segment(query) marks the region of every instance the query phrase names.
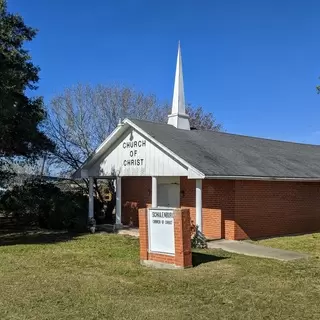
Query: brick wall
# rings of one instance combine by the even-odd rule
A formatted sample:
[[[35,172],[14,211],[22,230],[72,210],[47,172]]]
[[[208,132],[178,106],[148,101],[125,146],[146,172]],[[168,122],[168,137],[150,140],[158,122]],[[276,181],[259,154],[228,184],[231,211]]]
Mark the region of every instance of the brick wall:
[[[203,180],[202,190],[203,194],[202,201],[202,208],[203,206],[202,214],[203,220],[202,222],[204,235],[209,238],[224,238],[225,234],[224,233],[225,227],[224,225],[225,221],[234,220],[234,181],[228,180]],[[181,207],[188,208],[190,209],[191,219],[194,224],[196,220],[195,199],[195,187],[196,185],[195,180],[187,179],[187,177],[181,177],[180,182],[180,187],[183,192],[181,196],[180,203]]]
[[[209,238],[241,239],[266,237],[280,235],[320,231],[320,184],[307,182],[249,181],[213,180],[203,180],[203,232]],[[131,220],[134,225],[138,226],[138,208],[149,207],[151,202],[151,177],[137,178],[123,178],[122,190],[123,200],[123,223],[128,224]],[[190,180],[185,177],[181,177],[180,182],[181,196],[180,201],[181,207],[190,209],[191,220],[195,223],[195,180]]]
[[[320,231],[320,184],[311,182],[291,182],[269,181],[235,181],[235,234],[234,238],[238,239],[266,237],[271,236],[300,233],[304,233],[316,231]]]
[[[123,177],[122,180],[122,223],[126,225],[131,225],[137,227],[139,226],[138,211],[139,208],[148,208],[151,204],[151,198],[152,182],[151,177]]]

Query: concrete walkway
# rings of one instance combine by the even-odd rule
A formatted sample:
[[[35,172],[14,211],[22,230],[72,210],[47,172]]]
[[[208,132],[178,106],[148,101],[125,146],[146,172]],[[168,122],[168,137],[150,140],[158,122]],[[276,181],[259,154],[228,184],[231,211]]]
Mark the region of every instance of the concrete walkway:
[[[127,235],[135,237],[139,237],[139,228],[130,227],[125,225],[118,229],[115,228],[115,225],[111,224],[99,224],[96,226],[96,230],[97,232],[116,233],[122,235]]]
[[[127,227],[129,228],[124,227],[124,228],[118,230],[117,233],[121,235],[128,235],[133,237],[137,237],[138,239],[139,235],[139,228],[133,228]]]
[[[225,251],[240,254],[257,257],[275,259],[284,261],[288,261],[306,258],[309,257],[307,254],[290,251],[279,249],[253,244],[249,242],[244,241],[222,240],[217,240],[208,242],[208,249],[221,249]]]

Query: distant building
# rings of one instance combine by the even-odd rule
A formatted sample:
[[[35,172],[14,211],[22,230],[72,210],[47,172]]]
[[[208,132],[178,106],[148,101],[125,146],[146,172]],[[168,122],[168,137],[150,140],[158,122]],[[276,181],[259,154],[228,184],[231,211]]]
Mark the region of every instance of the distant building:
[[[59,188],[69,190],[74,190],[80,187],[79,186],[79,185],[83,185],[83,187],[87,187],[81,182],[79,182],[75,183],[73,179],[62,177],[48,176],[44,175],[42,176],[34,174],[24,174],[18,173],[11,177],[7,184],[7,189],[2,189],[4,190],[11,189],[13,186],[18,185],[23,185],[25,182],[35,180],[40,180],[44,182],[52,183],[58,186]]]

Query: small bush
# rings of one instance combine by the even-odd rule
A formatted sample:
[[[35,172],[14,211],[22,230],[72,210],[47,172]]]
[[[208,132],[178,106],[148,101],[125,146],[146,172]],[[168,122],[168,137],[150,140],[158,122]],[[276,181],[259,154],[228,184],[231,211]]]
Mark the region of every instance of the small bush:
[[[51,183],[32,180],[33,181],[26,181],[22,186],[14,186],[12,190],[7,191],[0,199],[0,207],[5,214],[11,215],[23,224],[30,225],[35,225],[43,228],[54,229],[70,229],[80,231],[85,230],[87,222],[88,202],[88,197],[82,194],[69,191],[61,191],[58,187]]]
[[[192,237],[191,242],[191,247],[194,248],[198,248],[203,249],[207,248],[207,241],[205,237],[202,232],[201,233],[198,227],[199,226],[195,226],[195,231]]]

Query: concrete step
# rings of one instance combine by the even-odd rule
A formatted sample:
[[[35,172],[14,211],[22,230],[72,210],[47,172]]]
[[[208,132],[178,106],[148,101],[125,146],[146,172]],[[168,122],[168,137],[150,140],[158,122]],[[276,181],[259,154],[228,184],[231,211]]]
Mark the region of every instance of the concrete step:
[[[96,226],[96,231],[113,232],[115,232],[115,225],[111,224],[99,224],[97,225]]]

